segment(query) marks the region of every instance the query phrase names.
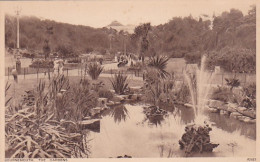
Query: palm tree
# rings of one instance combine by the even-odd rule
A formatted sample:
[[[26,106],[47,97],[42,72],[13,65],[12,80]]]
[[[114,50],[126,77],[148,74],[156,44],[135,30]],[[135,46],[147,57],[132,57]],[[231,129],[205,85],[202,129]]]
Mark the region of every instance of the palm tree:
[[[158,77],[163,78],[161,79],[166,79],[167,76],[169,76],[169,73],[165,70],[167,65],[167,63],[169,59],[170,58],[168,58],[164,56],[154,56],[156,57],[151,57],[149,64],[148,62],[148,67],[150,68],[154,68],[154,69],[157,73]]]
[[[162,79],[166,79],[169,75],[169,73],[165,70],[168,62],[169,58],[168,58],[164,56],[156,56],[151,58],[147,66],[147,70],[146,68],[147,74],[147,79],[146,79],[148,82],[147,87],[153,96],[153,98],[155,106],[158,106],[159,98],[161,92],[160,88],[160,84]]]

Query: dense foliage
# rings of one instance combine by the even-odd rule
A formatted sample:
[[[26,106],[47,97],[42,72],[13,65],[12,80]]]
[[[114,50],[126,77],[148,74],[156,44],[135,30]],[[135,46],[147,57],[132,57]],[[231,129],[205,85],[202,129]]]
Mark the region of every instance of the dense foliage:
[[[182,18],[180,17],[174,17],[169,22],[155,26],[151,26],[150,23],[145,23],[136,27],[134,33],[130,34],[121,30],[119,32],[114,29],[105,27],[96,29],[91,27],[61,23],[48,20],[43,20],[33,17],[21,17],[20,22],[20,43],[21,48],[25,48],[43,51],[45,53],[49,51],[58,51],[67,56],[73,53],[85,53],[95,51],[105,54],[109,51],[114,54],[118,52],[124,52],[124,47],[126,47],[126,52],[130,52],[135,53],[141,56],[152,56],[162,54],[172,57],[185,57],[187,63],[198,63],[202,54],[208,54],[211,69],[216,65],[221,65],[225,71],[250,72],[255,72],[256,48],[256,6],[252,6],[246,15],[236,9],[232,9],[216,16],[206,15],[197,19],[190,16]],[[6,15],[5,20],[5,42],[7,47],[15,48],[16,40],[16,20],[14,16]],[[45,32],[51,27],[51,35]],[[48,39],[48,44],[43,42]]]
[[[254,83],[246,85],[245,85],[241,88],[243,89],[238,89],[235,91],[230,91],[230,87],[219,87],[213,90],[212,94],[211,95],[211,99],[222,101],[226,103],[230,102],[231,103],[235,103],[239,105],[240,106],[253,109],[256,109],[256,84]]]
[[[30,66],[29,64],[29,67],[34,68],[53,68],[54,66],[54,65],[53,61],[49,60],[35,60],[35,62],[34,60]]]
[[[70,87],[69,80],[62,75],[52,78],[47,91],[45,82],[40,81],[37,87],[30,95],[34,97],[34,99],[29,105],[27,100],[19,105],[12,105],[10,104],[6,105],[6,112],[5,133],[7,144],[7,157],[16,158],[59,158],[82,157],[87,157],[89,153],[89,148],[87,147],[86,130],[82,130],[80,123],[84,117],[88,116],[89,110],[93,108],[97,102],[97,98],[86,84],[86,82],[80,82],[80,85]]]
[[[105,54],[107,49],[109,49],[111,39],[111,52],[119,51],[123,51],[124,46],[123,41],[126,41],[127,50],[131,51],[130,41],[127,38],[129,34],[124,32],[118,32],[114,29],[102,28],[98,28],[96,29],[91,27],[79,25],[74,25],[47,20],[42,20],[36,17],[26,16],[21,16],[20,19],[20,48],[25,48],[37,51],[47,52],[50,50],[53,52],[60,52],[65,55],[69,55],[71,53],[86,53],[94,51],[100,52],[101,54]],[[5,15],[5,43],[7,47],[14,48],[16,47],[16,18],[11,15]],[[51,35],[48,30],[46,30],[51,28]],[[46,43],[47,39],[49,48]]]

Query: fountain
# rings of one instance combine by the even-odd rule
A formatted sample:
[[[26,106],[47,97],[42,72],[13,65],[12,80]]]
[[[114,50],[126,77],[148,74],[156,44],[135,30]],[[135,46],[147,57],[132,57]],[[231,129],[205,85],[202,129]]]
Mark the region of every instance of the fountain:
[[[203,55],[201,61],[200,69],[198,68],[193,72],[189,72],[185,71],[184,74],[186,81],[187,81],[191,96],[192,101],[192,105],[194,109],[196,115],[195,120],[196,120],[195,123],[199,122],[203,121],[204,122],[201,118],[205,119],[205,118],[202,114],[203,111],[205,107],[207,100],[209,96],[209,92],[211,88],[212,79],[214,78],[214,73],[209,73],[211,72],[206,71],[205,66],[206,57],[207,56]]]
[[[202,56],[200,68],[201,69],[197,68],[193,73],[191,72],[189,73],[185,72],[184,75],[189,87],[192,103],[195,113],[195,117],[194,124],[188,125],[185,128],[185,132],[182,136],[181,140],[179,140],[180,149],[184,150],[186,156],[190,156],[193,153],[198,152],[202,153],[203,152],[212,152],[214,148],[215,148],[220,144],[215,144],[210,142],[210,138],[209,133],[212,129],[207,123],[208,119],[204,114],[203,116],[203,111],[205,107],[209,92],[211,86],[212,78],[213,78],[212,73],[207,72],[205,68],[205,66],[206,56]]]

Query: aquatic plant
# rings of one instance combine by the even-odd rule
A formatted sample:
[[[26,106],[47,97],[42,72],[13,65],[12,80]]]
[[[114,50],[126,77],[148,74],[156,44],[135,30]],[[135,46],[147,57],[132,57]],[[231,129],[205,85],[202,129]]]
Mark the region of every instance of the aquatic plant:
[[[185,133],[182,135],[181,140],[179,140],[180,149],[185,151],[185,156],[190,156],[194,153],[199,152],[201,153],[206,152],[212,152],[214,148],[215,148],[220,144],[214,144],[210,142],[210,139],[209,132],[213,129],[206,124],[205,126],[200,126],[193,124],[185,127]]]
[[[92,79],[93,80],[97,80],[99,76],[102,72],[103,70],[103,68],[100,64],[99,66],[96,62],[94,63],[90,63],[88,66],[87,72],[90,76]]]
[[[110,81],[114,90],[115,90],[115,93],[120,95],[125,94],[126,91],[128,87],[127,78],[127,76],[124,76],[122,72],[119,71],[116,75],[115,73],[113,78],[112,76],[112,80],[111,78]]]

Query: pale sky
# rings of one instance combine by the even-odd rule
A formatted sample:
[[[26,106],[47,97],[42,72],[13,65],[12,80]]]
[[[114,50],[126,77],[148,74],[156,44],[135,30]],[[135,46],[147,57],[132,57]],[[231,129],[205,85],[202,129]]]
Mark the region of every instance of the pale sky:
[[[95,27],[102,27],[106,26],[115,20],[120,22],[125,25],[129,24],[136,25],[147,22],[151,22],[152,25],[156,25],[166,23],[172,18],[178,16],[182,17],[191,15],[194,17],[198,17],[203,14],[206,14],[212,16],[214,11],[216,16],[224,11],[228,11],[232,8],[241,10],[246,15],[252,4],[255,4],[255,0],[183,0],[156,0],[120,0],[103,0],[101,1],[31,1],[27,2],[23,1],[17,2],[1,2],[0,9],[9,14],[14,14],[18,5],[22,15],[32,15],[34,16],[72,24],[77,24]]]

